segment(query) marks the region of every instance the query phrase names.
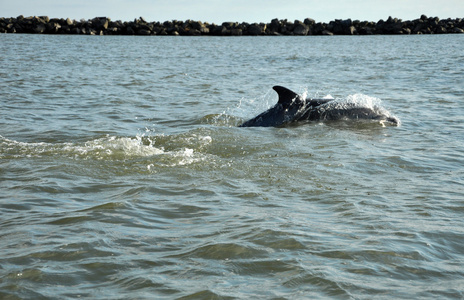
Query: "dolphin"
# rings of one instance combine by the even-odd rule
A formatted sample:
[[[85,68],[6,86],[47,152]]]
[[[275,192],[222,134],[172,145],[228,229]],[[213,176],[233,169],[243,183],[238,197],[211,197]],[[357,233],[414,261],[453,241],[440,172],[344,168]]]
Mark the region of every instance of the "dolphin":
[[[347,102],[345,103],[338,102],[333,99],[306,99],[302,96],[282,86],[274,86],[273,88],[277,93],[279,98],[277,104],[271,108],[255,117],[238,126],[241,127],[277,127],[301,121],[326,120],[360,119],[385,121],[397,125],[399,124],[399,120],[395,117],[391,116],[384,110],[374,107],[364,107],[359,104]]]

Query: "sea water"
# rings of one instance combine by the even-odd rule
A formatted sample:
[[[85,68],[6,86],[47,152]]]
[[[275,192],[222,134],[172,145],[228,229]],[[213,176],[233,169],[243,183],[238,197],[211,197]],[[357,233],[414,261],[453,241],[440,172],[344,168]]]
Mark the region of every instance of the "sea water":
[[[310,299],[319,298],[366,299],[417,298],[464,298],[464,35],[328,37],[171,37],[23,35],[0,35],[0,299],[250,299]],[[277,103],[273,85],[282,85],[309,97],[326,97],[379,106],[402,122],[399,126],[387,126],[378,122],[312,122],[280,128],[240,128],[236,126]]]

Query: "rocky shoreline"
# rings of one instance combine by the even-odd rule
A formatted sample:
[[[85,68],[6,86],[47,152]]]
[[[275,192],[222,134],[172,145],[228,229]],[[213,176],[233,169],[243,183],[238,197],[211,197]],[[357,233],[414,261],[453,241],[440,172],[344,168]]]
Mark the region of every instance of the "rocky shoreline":
[[[310,35],[358,35],[423,34],[443,34],[464,33],[464,18],[450,19],[440,19],[436,17],[428,17],[423,15],[418,19],[407,21],[390,17],[386,21],[382,20],[375,22],[346,19],[347,20],[335,20],[328,23],[321,23],[309,18],[302,21],[297,20],[293,21],[274,19],[269,23],[251,23],[225,22],[220,25],[212,24],[189,20],[183,21],[148,22],[142,17],[129,22],[114,21],[106,17],[99,17],[89,20],[78,20],[51,18],[46,16],[32,17],[0,18],[0,33],[58,34],[109,35],[154,35],[211,36],[253,36],[266,35],[270,36],[289,35],[301,36]]]

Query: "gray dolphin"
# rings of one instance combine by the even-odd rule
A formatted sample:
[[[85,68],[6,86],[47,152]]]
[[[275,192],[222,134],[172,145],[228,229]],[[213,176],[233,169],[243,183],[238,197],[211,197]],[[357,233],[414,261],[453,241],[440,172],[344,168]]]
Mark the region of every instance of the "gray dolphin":
[[[342,103],[338,102],[333,99],[306,99],[294,92],[282,86],[274,86],[273,88],[277,93],[279,97],[278,103],[273,107],[253,118],[243,123],[238,127],[274,127],[281,126],[300,121],[315,120],[366,119],[384,121],[397,125],[399,124],[399,120],[385,112],[385,110],[377,109],[370,107],[364,107],[354,103]]]

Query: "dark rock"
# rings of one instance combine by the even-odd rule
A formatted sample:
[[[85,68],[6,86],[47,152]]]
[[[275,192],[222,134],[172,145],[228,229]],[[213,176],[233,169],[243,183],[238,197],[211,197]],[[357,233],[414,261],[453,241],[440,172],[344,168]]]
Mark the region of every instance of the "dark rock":
[[[280,31],[281,25],[278,19],[272,19],[271,22],[267,28],[268,28],[270,34],[279,33]]]
[[[304,21],[304,24],[310,26],[315,24],[316,23],[314,19],[308,18],[307,17]]]
[[[205,28],[205,25],[200,21],[193,21],[191,27],[192,25],[192,29],[193,28],[201,31],[202,28]]]
[[[435,34],[443,34],[447,33],[447,31],[445,27],[441,26],[437,26],[434,31]]]
[[[338,35],[339,34],[343,34],[343,29],[341,25],[340,20],[333,20],[335,21],[330,21],[326,29],[334,34]]]
[[[216,35],[220,36],[261,35],[345,35],[392,34],[427,34],[464,33],[464,22],[462,18],[450,19],[440,19],[436,17],[428,17],[422,14],[419,19],[406,21],[389,16],[386,21],[371,22],[347,19],[343,20],[338,19],[325,23],[316,23],[313,19],[307,18],[303,21],[296,20],[292,23],[287,20],[272,19],[270,23],[257,23],[249,24],[245,22],[225,22],[220,25],[211,24],[190,20],[182,21],[148,22],[142,17],[129,22],[113,21],[106,17],[97,17],[90,20],[84,20],[76,21],[69,18],[51,18],[47,16],[25,17],[21,15],[15,18],[0,18],[0,33],[88,34],[99,35],[105,34],[114,35],[132,35],[136,34],[143,35]]]
[[[419,20],[419,21],[415,23],[415,26],[413,30],[412,29],[412,33],[416,33],[415,34],[419,33],[423,33],[424,30],[425,32],[427,28],[427,24],[425,23],[421,20]]]
[[[63,27],[62,25],[58,32],[60,34],[70,34],[70,30],[69,26],[65,25]]]
[[[389,22],[387,21],[384,25],[382,29],[383,33],[386,34],[402,34],[403,32],[403,24],[400,22]]]
[[[217,35],[215,36],[222,35],[223,27],[224,26],[219,26],[214,24],[213,23],[209,29],[210,33],[212,33],[212,35]],[[225,30],[227,30],[226,27]]]
[[[60,26],[64,24],[65,24],[66,21],[65,20],[61,18],[62,19],[58,18],[53,18],[48,22],[53,23],[55,23],[60,25]]]
[[[347,20],[343,20],[340,22],[342,26],[346,28],[347,27],[349,27],[353,25],[353,23],[351,19],[345,19]]]
[[[223,28],[229,29],[229,30],[234,28],[237,27],[238,24],[237,24],[233,22],[223,22],[222,25]]]
[[[233,30],[232,28],[230,32],[232,36],[242,36],[243,34],[243,30],[239,28],[234,28]]]
[[[163,31],[163,26],[162,28],[160,24],[156,24],[152,27],[152,31],[154,35],[158,35],[159,34]]]
[[[209,28],[207,28],[207,27],[203,25],[203,26],[200,27],[199,31],[200,31],[202,35],[205,35],[209,34]]]
[[[327,30],[323,30],[322,33],[322,35],[325,35],[330,36],[335,35],[333,33]]]
[[[357,34],[357,31],[355,27],[353,26],[349,26],[349,27],[345,29],[345,34],[349,35],[353,35]]]
[[[137,35],[150,35],[151,33],[151,31],[147,29],[138,29],[137,31]]]
[[[195,36],[199,36],[201,35],[201,31],[197,29],[191,29],[188,31],[188,35]]]
[[[323,23],[317,23],[313,26],[312,30],[314,31],[312,33],[315,35],[322,35],[322,33],[326,28],[325,29],[325,24]]]
[[[260,35],[264,33],[264,32],[263,28],[259,25],[255,23],[252,23],[248,28],[248,33],[251,35]]]
[[[231,34],[231,30],[224,26],[221,26],[221,31],[220,35],[225,36],[230,36]]]
[[[280,33],[286,35],[293,35],[293,31],[294,31],[295,24],[291,22],[288,22],[286,19],[282,21],[282,24]]]
[[[126,34],[129,35],[135,35],[135,32],[131,26],[127,26],[129,27],[126,27]]]
[[[293,31],[294,34],[297,35],[307,35],[309,31],[309,26],[308,26],[303,23],[296,25]]]
[[[147,23],[143,24],[139,24],[138,29],[140,30],[153,31],[154,28],[153,24]]]
[[[44,22],[48,23],[50,20],[51,19],[47,16],[39,16],[38,18],[42,19]]]
[[[107,29],[109,24],[110,19],[105,17],[97,17],[92,20],[92,24],[93,24],[95,29],[98,30],[100,30]]]
[[[71,30],[71,34],[80,34],[81,32],[82,31],[78,28],[76,27],[72,29]]]
[[[368,26],[363,26],[365,27],[361,27],[358,31],[357,29],[358,34],[363,35],[370,35],[374,34],[374,30],[373,28]]]
[[[33,33],[37,33],[40,34],[45,32],[46,28],[47,27],[43,24],[39,24],[35,26],[33,30],[35,32]]]
[[[58,32],[61,27],[62,26],[58,23],[54,22],[51,22],[46,24],[46,33],[53,34],[59,33]]]
[[[8,32],[6,33],[16,33],[16,28],[11,24],[10,23],[7,27],[6,31]]]

